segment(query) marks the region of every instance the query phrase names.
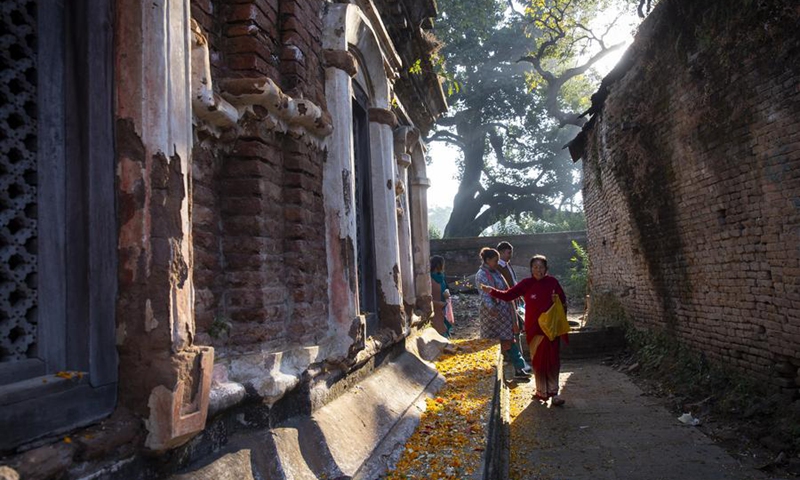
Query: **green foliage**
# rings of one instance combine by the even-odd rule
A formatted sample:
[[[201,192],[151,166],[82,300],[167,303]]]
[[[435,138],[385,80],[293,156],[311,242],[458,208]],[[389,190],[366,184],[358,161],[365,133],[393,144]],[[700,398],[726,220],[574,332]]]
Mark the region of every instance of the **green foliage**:
[[[588,276],[590,265],[590,261],[586,249],[579,244],[574,239],[571,242],[575,255],[570,258],[570,263],[569,272],[565,284],[566,295],[571,299],[569,303],[583,303],[585,297],[588,292]]]
[[[586,230],[586,218],[583,211],[574,212],[566,211],[551,211],[545,213],[539,218],[535,218],[533,215],[527,214],[521,216],[519,223],[520,228],[523,233],[551,233],[569,231],[581,231]]]
[[[500,221],[481,234],[485,236],[502,235],[516,235],[581,231],[586,230],[586,220],[583,211],[574,212],[562,210],[544,211],[540,217],[527,212],[505,218]]]
[[[448,115],[440,120],[430,140],[447,142],[459,148],[462,154],[456,159],[460,184],[451,219],[445,231],[445,236],[472,236],[491,232],[520,233],[538,229],[563,230],[538,220],[554,206],[568,204],[580,190],[582,166],[570,161],[568,152],[561,148],[576,135],[579,127],[572,124],[561,126],[562,120],[550,116],[553,100],[548,85],[534,86],[536,82],[550,83],[530,64],[519,60],[531,55],[549,38],[555,39],[552,46],[545,49],[549,72],[560,74],[582,62],[591,52],[588,44],[596,44],[604,32],[592,32],[596,15],[612,4],[616,5],[627,0],[551,0],[530,2],[524,14],[510,10],[508,2],[501,0],[438,0],[440,15],[435,25],[435,35],[445,44],[438,54],[447,65]],[[554,87],[557,91],[557,108],[572,112],[585,110],[589,104],[589,97],[599,83],[599,76],[589,69],[579,75],[569,74]],[[566,31],[563,38],[547,37],[548,33]],[[559,7],[566,13],[556,20]]]
[[[417,75],[421,74],[423,70],[422,71],[421,59],[417,59],[411,66],[408,71],[412,74]]]
[[[607,48],[612,45],[603,37],[613,24],[618,28],[631,28],[632,26],[621,27],[615,23],[624,10],[630,8],[628,0],[532,0],[525,7],[525,17],[527,22],[525,34],[532,39],[533,44],[530,50],[537,57],[542,69],[558,77],[601,50],[601,46]],[[599,83],[600,79],[596,72],[590,69],[574,77],[560,88],[561,104],[574,111],[585,105],[589,96]],[[539,70],[529,71],[526,79],[528,86],[532,91],[549,86]],[[612,12],[620,15],[607,15]]]
[[[429,239],[433,240],[436,239],[440,239],[442,238],[442,234],[438,227],[435,225],[430,224],[428,229],[429,233]]]
[[[452,211],[452,207],[433,207],[428,209],[428,214],[429,230],[431,226],[436,228],[439,233],[443,232]]]
[[[233,326],[232,322],[228,319],[222,316],[217,315],[214,320],[208,329],[208,335],[215,339],[220,339],[228,336]]]
[[[439,54],[437,49],[430,53],[429,62],[423,65],[422,59],[416,59],[414,63],[409,67],[408,72],[413,75],[419,75],[423,73],[428,63],[430,64],[430,68],[439,78],[448,96],[450,96],[461,91],[461,84],[455,77],[454,73],[447,69],[445,62],[445,58]],[[438,42],[438,39],[433,38]]]
[[[689,349],[673,335],[667,332],[636,328],[630,323],[625,324],[627,345],[633,350],[635,359],[640,364],[643,375],[657,378],[665,389],[664,393],[686,395],[697,398],[702,398],[712,394],[716,396],[716,403],[727,413],[741,412],[749,407],[753,397],[759,390],[755,382],[738,373],[710,363],[703,355]]]

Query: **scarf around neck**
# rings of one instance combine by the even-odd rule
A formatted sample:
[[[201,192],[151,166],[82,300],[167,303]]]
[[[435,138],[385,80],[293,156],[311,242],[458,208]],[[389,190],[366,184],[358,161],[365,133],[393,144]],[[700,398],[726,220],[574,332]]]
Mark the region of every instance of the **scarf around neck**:
[[[440,285],[441,289],[441,294],[444,294],[444,292],[448,287],[446,281],[445,276],[443,272],[431,272],[431,277],[434,281]]]

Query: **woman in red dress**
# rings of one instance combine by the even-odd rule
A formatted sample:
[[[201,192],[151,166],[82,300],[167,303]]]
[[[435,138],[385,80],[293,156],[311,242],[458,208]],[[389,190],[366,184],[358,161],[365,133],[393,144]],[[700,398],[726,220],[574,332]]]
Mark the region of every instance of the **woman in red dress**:
[[[483,284],[481,289],[493,297],[507,302],[522,296],[526,304],[525,323],[525,331],[531,354],[531,364],[534,374],[536,387],[534,397],[543,402],[552,398],[552,406],[560,406],[564,404],[564,400],[558,396],[559,390],[560,358],[560,344],[561,338],[568,342],[567,333],[550,341],[540,327],[538,320],[541,314],[545,312],[553,305],[555,296],[559,296],[566,312],[567,305],[565,294],[557,279],[547,274],[547,258],[542,255],[536,255],[530,260],[531,277],[524,279],[508,290],[498,290]]]

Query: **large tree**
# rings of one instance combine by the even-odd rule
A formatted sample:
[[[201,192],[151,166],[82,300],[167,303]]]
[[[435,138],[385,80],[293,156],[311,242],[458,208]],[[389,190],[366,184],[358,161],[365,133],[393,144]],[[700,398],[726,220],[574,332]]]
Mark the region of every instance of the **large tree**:
[[[451,113],[437,123],[437,128],[428,140],[446,142],[460,149],[461,157],[458,161],[460,182],[454,201],[453,211],[444,233],[445,237],[476,236],[498,221],[525,212],[539,217],[574,196],[580,188],[577,181],[579,172],[562,149],[581,124],[578,114],[596,79],[590,76],[590,66],[617,47],[608,45],[588,27],[591,9],[597,9],[601,1],[593,0],[579,6],[577,0],[534,1],[518,11],[514,3],[497,0],[439,0],[440,15],[435,33],[445,44],[442,53],[452,80],[462,87],[450,97]],[[582,63],[574,64],[581,55],[586,56]]]

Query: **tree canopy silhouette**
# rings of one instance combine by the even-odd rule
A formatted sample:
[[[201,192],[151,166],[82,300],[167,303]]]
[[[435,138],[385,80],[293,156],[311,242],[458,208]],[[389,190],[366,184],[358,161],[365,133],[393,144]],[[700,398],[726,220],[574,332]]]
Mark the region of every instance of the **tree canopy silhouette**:
[[[527,213],[537,218],[570,203],[579,189],[579,171],[562,148],[575,134],[584,121],[578,116],[588,105],[587,98],[599,81],[590,69],[598,61],[623,45],[608,45],[604,38],[612,26],[590,27],[597,13],[611,2],[600,0],[534,0],[520,9],[513,1],[489,0],[439,0],[440,15],[434,32],[444,43],[441,53],[452,81],[461,87],[450,96],[451,110],[427,140],[444,142],[459,148],[458,169],[459,185],[450,219],[444,232],[445,237],[476,236],[499,220]]]

